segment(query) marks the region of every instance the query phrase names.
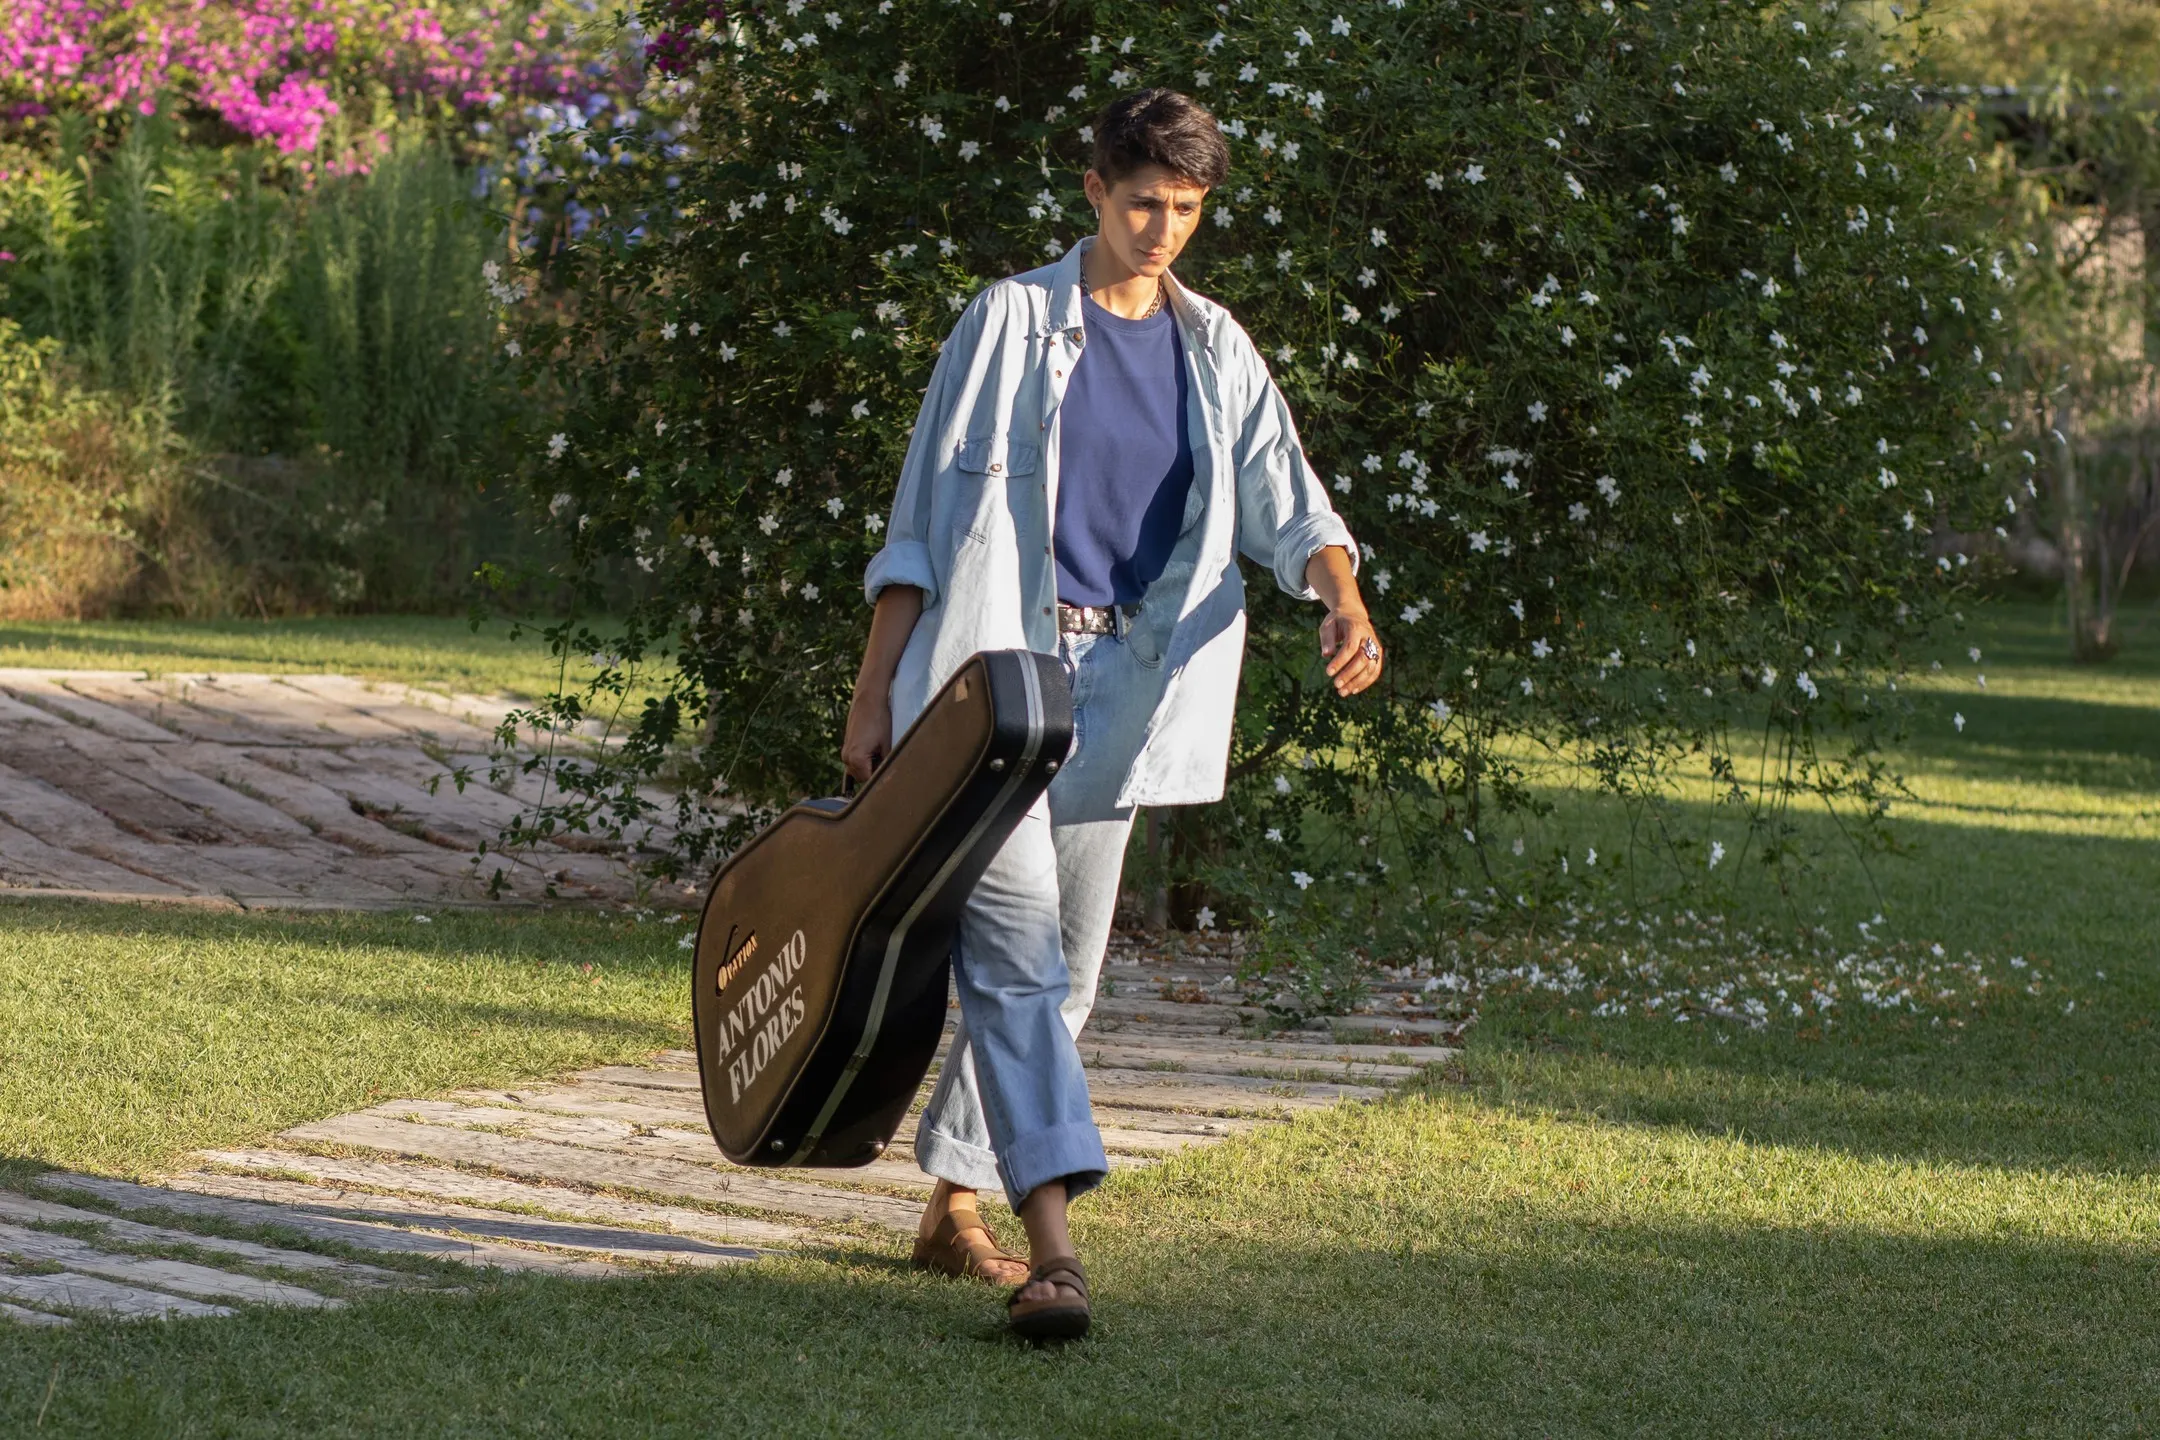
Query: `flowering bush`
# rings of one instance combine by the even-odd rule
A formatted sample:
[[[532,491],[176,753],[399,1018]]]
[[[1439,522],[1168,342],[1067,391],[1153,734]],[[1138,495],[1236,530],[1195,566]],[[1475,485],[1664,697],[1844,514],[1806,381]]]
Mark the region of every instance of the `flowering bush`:
[[[490,110],[522,98],[555,98],[592,87],[573,29],[592,20],[593,4],[566,0],[244,0],[212,5],[184,0],[12,0],[0,13],[0,100],[17,120],[62,110],[155,113],[162,99],[215,118],[246,139],[267,141],[286,154],[313,152],[338,116],[372,141],[377,102],[435,101],[459,112]],[[366,164],[368,148],[346,155],[346,165]]]
[[[602,765],[564,767],[565,799],[542,827],[616,825],[639,810],[633,779],[678,765],[680,863],[703,859],[780,801],[837,783],[836,738],[867,617],[858,589],[939,341],[971,296],[1000,277],[1058,256],[1082,231],[1089,120],[1113,96],[1156,83],[1190,91],[1217,111],[1234,158],[1180,274],[1230,307],[1273,363],[1312,457],[1364,547],[1364,585],[1394,660],[1383,691],[1345,705],[1320,682],[1308,610],[1258,590],[1230,805],[1187,819],[1183,855],[1244,907],[1338,932],[1430,923],[1445,872],[1505,864],[1485,841],[1492,812],[1540,804],[1528,758],[1541,753],[1620,793],[1655,795],[1689,753],[1704,752],[1727,796],[1756,810],[1766,855],[1783,853],[1779,811],[1796,795],[1852,796],[1878,814],[1887,783],[1873,746],[1895,719],[1902,658],[1963,578],[1928,552],[1929,531],[1976,493],[1996,435],[1997,310],[2009,275],[1985,244],[1966,172],[1911,89],[1825,7],[1769,13],[1710,0],[1647,7],[1267,2],[1238,9],[1108,3],[1016,12],[965,0],[894,0],[844,13],[789,0],[727,25],[657,13],[692,154],[623,165],[596,199],[608,217],[555,262],[580,303],[540,314],[518,339],[557,416],[532,442],[528,481],[591,584],[626,567],[637,593],[618,634],[559,628],[557,645],[602,649],[596,694],[656,686],[628,743]],[[1775,737],[1773,764],[1743,780],[1724,739],[1733,725]],[[1721,860],[1673,830],[1659,849],[1696,874]],[[558,697],[557,722],[580,715],[591,695]]]

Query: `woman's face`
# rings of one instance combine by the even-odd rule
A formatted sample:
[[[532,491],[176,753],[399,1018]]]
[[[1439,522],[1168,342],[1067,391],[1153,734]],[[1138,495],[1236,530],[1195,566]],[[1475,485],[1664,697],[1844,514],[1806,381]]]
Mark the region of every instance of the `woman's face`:
[[[1174,263],[1199,223],[1205,190],[1158,166],[1145,166],[1110,186],[1091,167],[1084,176],[1085,193],[1100,215],[1100,239],[1125,268],[1142,277],[1157,277]]]

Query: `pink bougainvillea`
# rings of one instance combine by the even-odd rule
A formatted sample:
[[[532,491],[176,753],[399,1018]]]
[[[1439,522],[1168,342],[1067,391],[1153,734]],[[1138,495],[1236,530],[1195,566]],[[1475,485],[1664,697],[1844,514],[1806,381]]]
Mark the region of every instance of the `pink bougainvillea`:
[[[271,143],[287,154],[314,152],[328,124],[357,90],[386,90],[401,103],[432,101],[465,112],[518,100],[557,97],[590,88],[589,55],[580,53],[576,24],[592,14],[587,0],[204,0],[6,0],[0,7],[0,123],[37,117],[59,109],[153,114],[161,104],[214,117],[242,135]]]

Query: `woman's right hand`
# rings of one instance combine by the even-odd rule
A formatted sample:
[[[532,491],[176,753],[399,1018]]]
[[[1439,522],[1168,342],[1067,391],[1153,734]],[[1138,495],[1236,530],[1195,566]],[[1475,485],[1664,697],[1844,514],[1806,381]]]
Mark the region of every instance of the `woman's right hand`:
[[[846,721],[842,749],[842,760],[847,775],[859,784],[867,782],[890,750],[891,712],[888,688],[881,686],[869,691],[858,689],[851,704]]]
[[[841,755],[846,774],[859,784],[866,782],[891,749],[892,715],[890,693],[901,657],[923,608],[924,592],[913,585],[893,584],[880,591],[845,725]]]

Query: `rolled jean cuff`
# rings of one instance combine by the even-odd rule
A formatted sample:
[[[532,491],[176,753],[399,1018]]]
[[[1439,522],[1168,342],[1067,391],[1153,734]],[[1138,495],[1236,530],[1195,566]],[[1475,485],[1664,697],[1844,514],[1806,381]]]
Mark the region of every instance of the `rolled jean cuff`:
[[[1036,1186],[1061,1179],[1067,1184],[1068,1199],[1075,1198],[1098,1185],[1107,1174],[1107,1158],[1097,1126],[1086,1120],[1054,1126],[1020,1137],[999,1160],[1009,1202],[1016,1210]]]
[[[993,1190],[1003,1185],[994,1151],[922,1125],[918,1130],[915,1146],[916,1163],[925,1173],[954,1185],[973,1190]]]

